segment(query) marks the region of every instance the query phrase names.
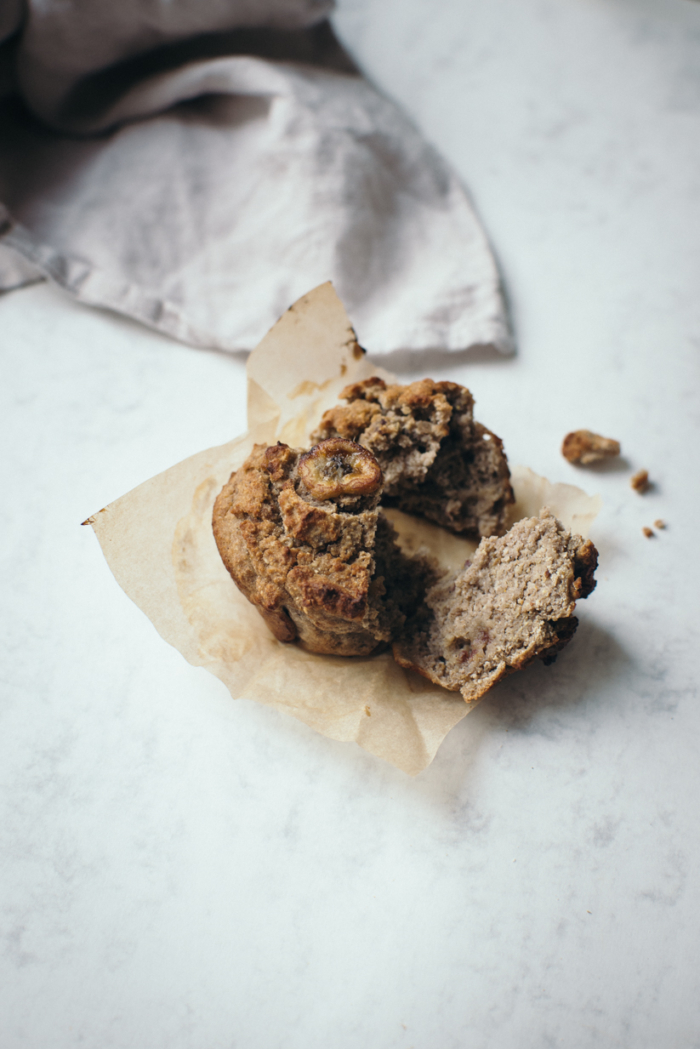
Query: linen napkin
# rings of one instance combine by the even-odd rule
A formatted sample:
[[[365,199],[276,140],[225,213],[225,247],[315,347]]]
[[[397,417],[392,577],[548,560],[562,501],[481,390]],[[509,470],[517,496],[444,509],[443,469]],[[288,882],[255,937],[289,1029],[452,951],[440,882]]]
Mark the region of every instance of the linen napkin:
[[[330,278],[347,306],[362,344],[374,354],[431,348],[454,350],[487,345],[509,353],[511,341],[497,270],[488,242],[459,179],[403,113],[356,72],[325,20],[330,4],[309,0],[119,0],[31,0],[6,6],[0,19],[0,82],[10,84],[0,109],[0,289],[6,290],[48,277],[82,302],[116,310],[191,345],[231,350],[250,350],[295,298]]]

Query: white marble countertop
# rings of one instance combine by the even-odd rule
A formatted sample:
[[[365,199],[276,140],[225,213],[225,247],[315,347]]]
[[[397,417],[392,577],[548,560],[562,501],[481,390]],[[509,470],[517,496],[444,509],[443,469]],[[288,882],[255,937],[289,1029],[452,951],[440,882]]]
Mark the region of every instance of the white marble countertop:
[[[582,607],[579,634],[553,667],[536,666],[507,680],[448,736],[431,767],[413,780],[355,747],[330,741],[275,711],[229,697],[224,686],[170,649],[114,582],[84,517],[180,458],[228,439],[244,428],[244,360],[185,348],[110,315],[75,306],[45,284],[0,299],[3,508],[2,572],[4,656],[0,740],[0,1008],[3,1049],[362,1049],[687,1048],[699,1044],[700,709],[697,704],[698,339],[699,335],[700,5],[684,0],[452,0],[341,1],[338,27],[382,86],[403,101],[468,182],[504,269],[519,345],[517,358],[395,360],[403,374],[457,379],[474,390],[479,417],[503,437],[512,461],[602,494],[605,505],[592,533],[601,555],[598,589]],[[577,471],[558,455],[563,433],[581,425],[621,439],[625,462],[599,471]],[[655,488],[643,497],[629,489],[629,474],[648,468]],[[640,530],[659,517],[669,526],[650,540]]]

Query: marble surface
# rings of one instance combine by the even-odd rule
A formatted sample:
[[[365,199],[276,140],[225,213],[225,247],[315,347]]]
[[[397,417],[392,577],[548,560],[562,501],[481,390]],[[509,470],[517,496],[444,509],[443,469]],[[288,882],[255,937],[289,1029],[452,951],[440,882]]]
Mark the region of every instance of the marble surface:
[[[470,384],[480,418],[504,437],[512,461],[602,494],[605,506],[592,532],[601,554],[598,591],[583,605],[579,633],[558,663],[513,676],[448,736],[431,767],[413,780],[350,745],[335,743],[265,707],[230,699],[222,685],[169,648],[113,581],[84,517],[156,472],[241,430],[244,420],[243,359],[188,349],[107,314],[78,307],[44,284],[0,299],[3,642],[0,754],[0,1043],[4,1049],[328,1049],[521,1049],[525,1047],[671,1049],[700,1045],[700,878],[697,669],[698,369],[699,296],[700,6],[683,0],[447,0],[341,1],[337,27],[384,89],[402,101],[466,179],[500,256],[520,347],[517,358],[429,356],[392,362],[406,377],[428,373]],[[624,462],[586,473],[564,463],[557,450],[564,432],[582,425],[622,440]],[[630,491],[629,474],[648,467],[655,486],[645,497]],[[661,516],[669,526],[650,540],[640,530]]]

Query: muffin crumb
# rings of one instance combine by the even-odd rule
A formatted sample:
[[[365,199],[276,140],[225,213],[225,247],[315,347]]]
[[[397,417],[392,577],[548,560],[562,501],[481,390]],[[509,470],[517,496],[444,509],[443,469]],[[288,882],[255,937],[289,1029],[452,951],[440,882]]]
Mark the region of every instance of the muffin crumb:
[[[619,456],[621,448],[617,440],[606,438],[589,430],[582,429],[568,433],[562,444],[561,453],[568,462],[585,466]]]
[[[647,470],[640,470],[632,476],[630,483],[632,488],[639,493],[642,494],[647,491],[650,486],[649,478]]]
[[[654,537],[655,534],[653,530],[647,526],[643,526],[642,531],[645,537],[650,538]]]
[[[660,530],[662,530],[666,528],[666,523],[662,519],[658,519],[654,521],[654,527]]]

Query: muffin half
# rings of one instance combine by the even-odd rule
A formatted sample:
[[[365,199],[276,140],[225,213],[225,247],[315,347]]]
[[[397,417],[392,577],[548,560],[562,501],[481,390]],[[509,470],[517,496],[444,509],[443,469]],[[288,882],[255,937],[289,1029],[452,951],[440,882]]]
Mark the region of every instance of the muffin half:
[[[322,442],[307,452],[280,443],[269,448],[258,444],[241,468],[233,474],[216,499],[213,514],[213,529],[219,552],[236,585],[256,607],[278,641],[299,640],[309,651],[347,656],[369,654],[398,637],[408,614],[413,613],[423,597],[427,581],[434,581],[434,572],[427,559],[406,557],[397,546],[395,530],[377,507],[383,484],[382,470],[372,453],[355,442],[336,438]]]
[[[473,419],[474,400],[469,390],[459,384],[425,379],[407,385],[387,384],[377,377],[345,387],[340,396],[348,403],[327,410],[311,440],[319,441],[335,436],[356,441],[373,453],[380,465],[384,476],[382,503],[428,519],[456,533],[477,537],[497,535],[504,530],[508,508],[514,502],[506,456],[500,438]]]
[[[538,517],[518,521],[504,537],[483,539],[472,559],[458,572],[445,575],[427,592],[425,605],[407,622],[402,638],[394,644],[394,656],[400,664],[453,691],[459,691],[469,704],[476,701],[501,678],[527,665],[537,657],[549,664],[572,637],[579,623],[574,613],[576,600],[587,597],[595,587],[594,573],[597,565],[597,552],[591,541],[569,533],[546,507]]]

